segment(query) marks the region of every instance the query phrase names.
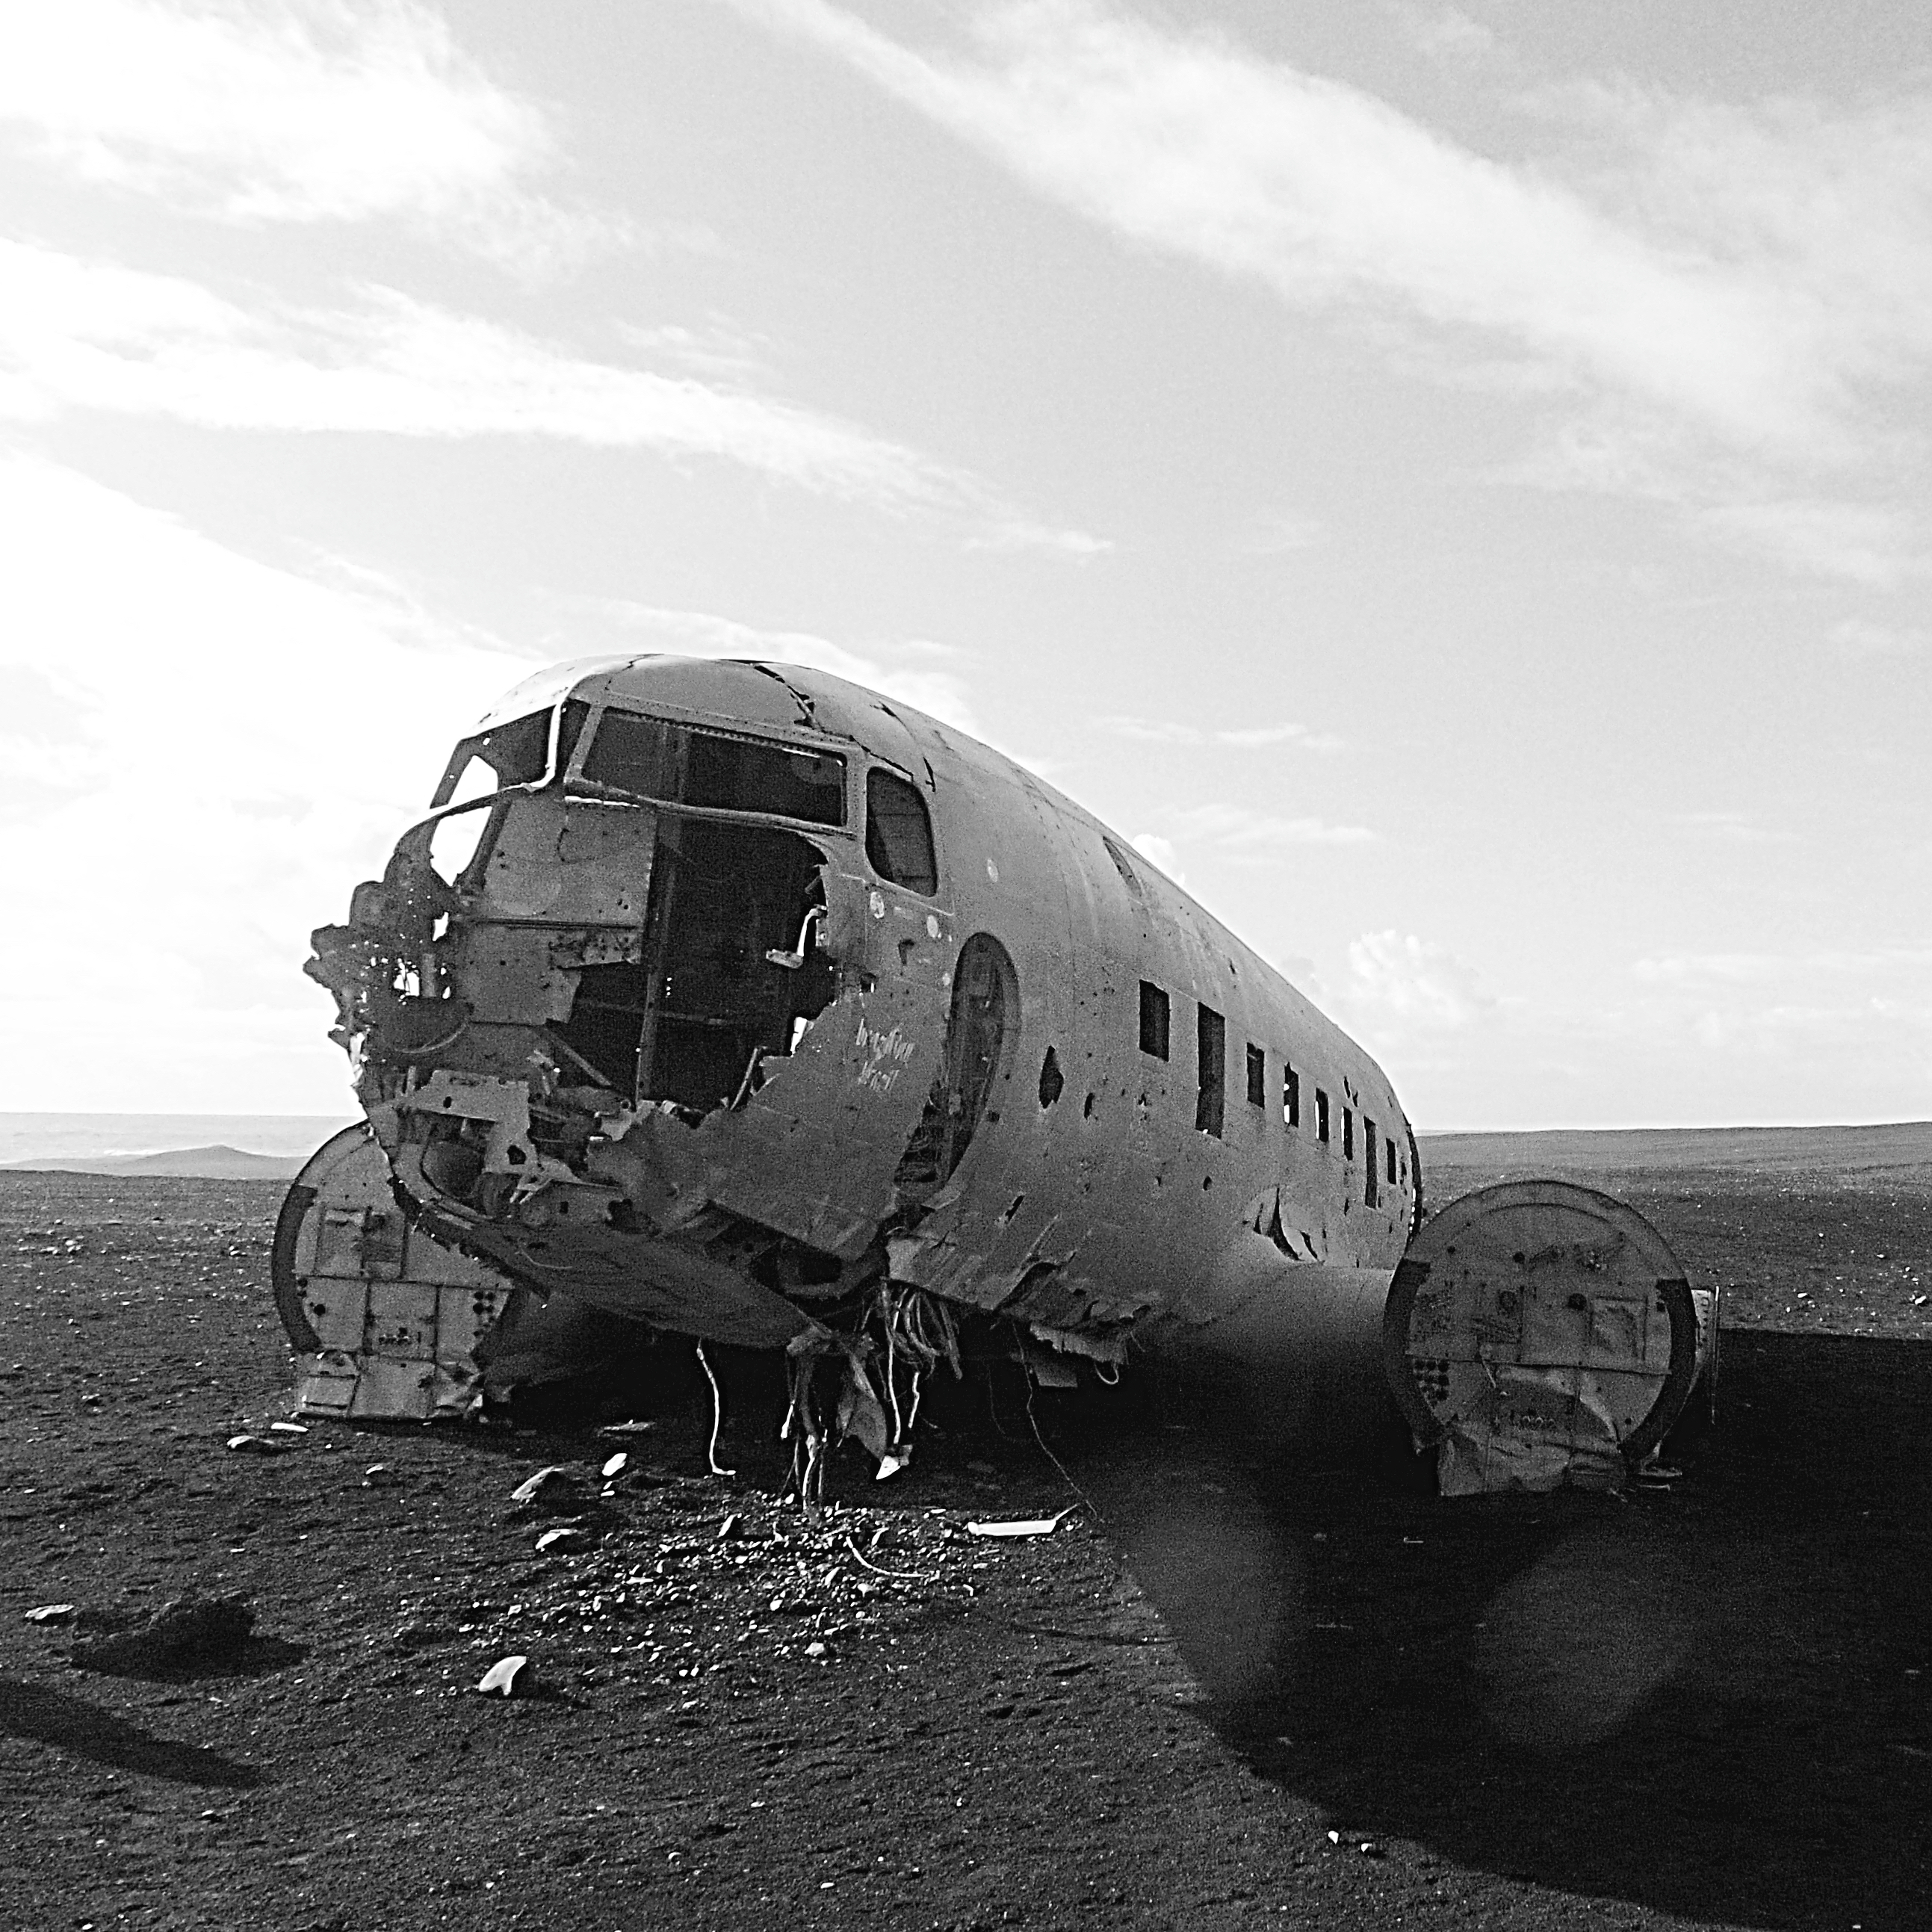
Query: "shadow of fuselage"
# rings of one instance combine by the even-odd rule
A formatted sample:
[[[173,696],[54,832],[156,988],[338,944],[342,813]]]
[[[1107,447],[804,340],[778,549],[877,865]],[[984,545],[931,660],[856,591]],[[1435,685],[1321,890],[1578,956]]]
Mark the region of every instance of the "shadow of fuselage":
[[[1242,1432],[1143,1426],[1086,1446],[1080,1465],[1138,1582],[1163,1615],[1203,1691],[1204,1716],[1261,1774],[1321,1806],[1345,1833],[1416,1841],[1462,1865],[1576,1894],[1768,1928],[1920,1924],[1932,1888],[1932,1478],[1922,1448],[1932,1417],[1932,1348],[1921,1343],[1748,1332],[1727,1338],[1722,1426],[1697,1442],[1685,1479],[1669,1492],[1439,1502],[1356,1460],[1330,1468],[1285,1447],[1262,1455]]]
[[[248,1790],[265,1782],[256,1768],[200,1747],[159,1738],[79,1696],[15,1679],[0,1678],[0,1733],[44,1744],[98,1764],[191,1786]]]

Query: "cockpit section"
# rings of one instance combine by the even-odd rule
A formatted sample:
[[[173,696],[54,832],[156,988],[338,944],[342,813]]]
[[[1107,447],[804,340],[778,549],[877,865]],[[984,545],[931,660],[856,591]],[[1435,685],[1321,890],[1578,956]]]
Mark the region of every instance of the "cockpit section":
[[[935,902],[941,872],[928,806],[906,766],[910,740],[883,762],[879,745],[904,728],[887,714],[856,734],[765,668],[663,660],[523,688],[453,749],[425,819],[401,838],[382,879],[357,888],[346,924],[318,929],[308,972],[332,992],[362,1100],[401,1190],[435,1231],[538,1288],[618,1277],[646,1318],[727,1340],[782,1341],[812,1322],[794,1303],[856,1290],[868,1274],[858,1259],[893,1200],[892,1168],[917,1116],[917,1090],[886,1072],[914,1051],[904,1016],[934,1006],[919,1036],[936,1052],[950,976],[938,962],[909,976],[907,961],[946,944]],[[791,1082],[776,1112],[758,1096],[780,1075]],[[797,1166],[815,1136],[823,1172]]]

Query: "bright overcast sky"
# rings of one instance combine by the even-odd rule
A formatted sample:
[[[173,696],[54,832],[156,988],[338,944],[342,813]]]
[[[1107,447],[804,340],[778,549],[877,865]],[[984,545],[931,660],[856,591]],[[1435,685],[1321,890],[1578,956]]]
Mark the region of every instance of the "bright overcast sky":
[[[1224,0],[1218,5],[464,0],[460,7],[62,0],[0,11],[0,800],[8,940],[0,952],[0,1106],[344,1112],[346,1069],[302,959],[425,800],[451,744],[495,694],[542,661],[628,648],[792,657],[878,684],[978,730],[1134,838],[1376,1051],[1424,1127],[1855,1120],[1931,1114],[1932,16],[1918,4]]]

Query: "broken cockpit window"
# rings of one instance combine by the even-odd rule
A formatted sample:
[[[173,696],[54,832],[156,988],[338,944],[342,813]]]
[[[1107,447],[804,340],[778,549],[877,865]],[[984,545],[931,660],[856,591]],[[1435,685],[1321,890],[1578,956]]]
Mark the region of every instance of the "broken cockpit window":
[[[514,787],[542,785],[568,765],[590,709],[585,703],[574,700],[489,728],[460,742],[448,764],[431,802],[437,811],[490,797]],[[481,808],[471,812],[452,812],[429,833],[428,855],[432,868],[446,885],[454,886],[475,859],[490,818]]]
[[[586,789],[696,807],[785,817],[817,824],[840,825],[845,820],[845,760],[838,754],[761,739],[735,736],[626,712],[607,710],[599,720],[578,776]]]
[[[910,782],[889,770],[875,768],[867,773],[866,850],[869,862],[880,878],[928,897],[937,891],[936,862],[929,818],[923,801]]]
[[[586,704],[573,700],[491,728],[460,742],[452,757],[431,802],[436,809],[515,786],[541,784],[568,764],[589,711]]]

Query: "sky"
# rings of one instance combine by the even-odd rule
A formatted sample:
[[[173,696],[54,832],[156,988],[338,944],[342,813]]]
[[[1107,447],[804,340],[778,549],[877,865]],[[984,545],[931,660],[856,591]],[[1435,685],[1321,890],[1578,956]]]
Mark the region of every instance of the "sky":
[[[1126,834],[1373,1051],[1423,1129],[1849,1122],[1932,1116],[1932,14],[1909,3],[1263,0],[1162,8],[1139,0],[586,0],[62,3],[0,10],[0,1106],[29,1109],[345,1113],[348,1071],[302,958],[426,802],[452,745],[500,692],[543,663],[615,650],[790,658],[856,678],[977,733]]]

